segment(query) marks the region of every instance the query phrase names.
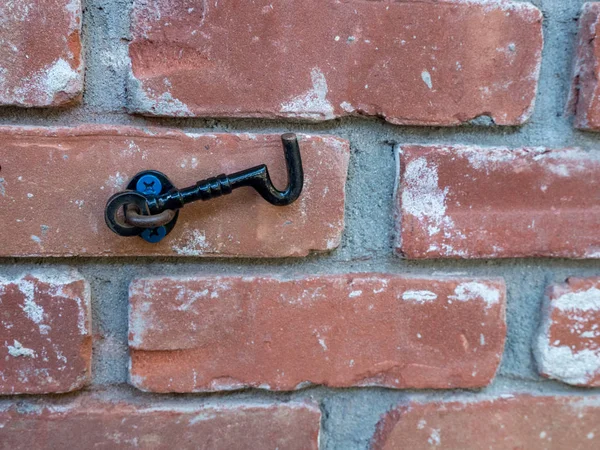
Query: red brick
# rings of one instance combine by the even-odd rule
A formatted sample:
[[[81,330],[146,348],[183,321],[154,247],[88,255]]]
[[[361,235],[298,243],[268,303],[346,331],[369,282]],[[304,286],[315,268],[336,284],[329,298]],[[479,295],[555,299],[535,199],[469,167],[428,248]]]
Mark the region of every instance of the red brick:
[[[525,148],[513,150],[498,148],[423,146],[403,146],[400,152],[400,182],[397,194],[399,231],[396,251],[409,258],[500,258],[544,256],[549,257],[600,258],[600,196],[591,194],[600,192],[600,157],[576,149],[552,150],[541,148]]]
[[[58,405],[31,405],[26,408],[14,406],[4,410],[0,409],[0,448],[15,450],[75,448],[73,449],[182,449],[272,450],[276,448],[288,450],[317,450],[320,425],[320,411],[316,406],[304,402],[252,404],[241,403],[224,406],[168,405],[154,402],[152,406],[143,404],[102,402],[85,398]]]
[[[597,68],[600,57],[600,46],[596,40],[599,30],[600,3],[596,2],[584,3],[579,22],[579,31],[571,94],[569,101],[569,108],[575,115],[574,127],[586,130],[600,130],[600,120],[599,75]]]
[[[581,386],[600,386],[600,278],[589,278],[585,279],[571,278],[564,284],[553,285],[548,288],[544,306],[543,317],[535,352],[540,371],[544,376],[562,381],[566,383]]]
[[[0,35],[0,105],[14,105],[28,107],[40,107],[64,105],[80,99],[83,88],[83,65],[80,36],[81,26],[81,0],[19,0],[0,2],[0,16],[1,20]]]
[[[530,116],[533,109],[542,52],[542,13],[529,3],[502,1],[364,1],[280,0],[199,2],[187,0],[135,0],[132,19],[130,110],[146,114],[164,116],[252,117],[324,120],[345,116],[378,116],[396,124],[433,125],[456,125],[484,115],[503,125],[522,125]]]
[[[435,448],[441,450],[447,449],[458,450],[502,449],[511,450],[523,449],[532,450],[557,449],[582,450],[594,450],[600,447],[600,397],[538,397],[522,395],[488,400],[423,404],[412,403],[407,406],[401,406],[387,414],[378,425],[378,429],[371,446],[371,450],[409,449],[414,450]]]
[[[67,392],[81,388],[90,381],[92,345],[90,327],[90,295],[88,283],[75,272],[52,272],[31,273],[14,279],[0,279],[0,394],[23,394]]]
[[[345,184],[349,155],[349,143],[335,137],[299,136],[305,172],[305,189],[297,202],[287,207],[273,207],[250,188],[236,190],[232,195],[209,202],[190,205],[182,209],[175,230],[159,244],[149,244],[138,238],[122,238],[111,232],[104,223],[104,207],[111,194],[122,190],[137,172],[147,169],[160,169],[179,187],[187,187],[202,179],[267,163],[276,186],[284,186],[287,179],[282,142],[278,135],[224,134],[188,134],[178,131],[121,127],[84,126],[77,128],[24,128],[0,127],[0,162],[0,208],[9,220],[5,221],[0,239],[0,256],[119,256],[124,255],[239,256],[272,257],[303,256],[312,251],[327,251],[339,246],[344,225]]]
[[[266,277],[222,277],[156,278],[135,280],[130,287],[130,327],[131,381],[139,389],[158,392],[184,392],[230,390],[251,387],[275,390],[291,390],[314,384],[336,387],[379,386],[398,388],[468,388],[485,386],[493,379],[502,354],[505,335],[505,287],[502,280],[454,278],[429,279],[377,274],[355,274],[306,277],[288,280]]]

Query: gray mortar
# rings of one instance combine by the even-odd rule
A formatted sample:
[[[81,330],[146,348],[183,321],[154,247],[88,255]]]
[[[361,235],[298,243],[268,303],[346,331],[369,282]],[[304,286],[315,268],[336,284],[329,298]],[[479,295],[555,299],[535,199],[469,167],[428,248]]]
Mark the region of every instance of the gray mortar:
[[[0,274],[10,276],[35,268],[68,266],[77,268],[91,283],[92,291],[94,333],[99,337],[94,348],[94,389],[101,397],[135,399],[166,404],[233,404],[250,399],[254,401],[313,399],[320,403],[323,414],[321,440],[322,448],[346,450],[366,449],[380,416],[393,407],[410,399],[424,401],[493,396],[513,393],[591,395],[599,391],[580,389],[541,379],[537,374],[531,348],[539,322],[541,300],[546,284],[573,276],[600,275],[600,261],[536,259],[480,261],[437,261],[419,262],[402,260],[393,255],[393,188],[396,175],[393,147],[408,143],[473,144],[487,146],[544,146],[555,148],[577,146],[600,155],[600,134],[575,131],[564,112],[569,87],[578,16],[584,0],[533,0],[544,13],[545,45],[537,105],[532,120],[522,127],[480,126],[491,123],[484,116],[473,125],[451,128],[405,127],[390,125],[378,119],[350,118],[315,124],[287,121],[143,118],[126,114],[129,20],[132,0],[84,0],[84,47],[86,51],[86,77],[83,105],[59,111],[0,108],[0,124],[49,126],[94,123],[165,126],[196,132],[283,132],[288,131],[333,134],[350,140],[352,152],[347,186],[346,229],[341,247],[332,253],[300,259],[266,260],[238,259],[231,260],[188,258],[76,258],[49,260],[31,259],[0,259]],[[229,393],[170,396],[139,393],[126,386],[128,357],[127,340],[127,288],[132,278],[153,275],[228,274],[280,274],[284,276],[322,273],[365,272],[375,271],[424,275],[440,273],[505,277],[508,288],[508,339],[499,375],[491,386],[476,393],[463,391],[398,391],[383,389],[333,389],[314,387],[291,393],[276,393],[254,390]],[[58,403],[73,398],[73,394],[59,396],[28,397],[25,402],[49,399]],[[8,397],[0,401],[0,405],[23,399]]]

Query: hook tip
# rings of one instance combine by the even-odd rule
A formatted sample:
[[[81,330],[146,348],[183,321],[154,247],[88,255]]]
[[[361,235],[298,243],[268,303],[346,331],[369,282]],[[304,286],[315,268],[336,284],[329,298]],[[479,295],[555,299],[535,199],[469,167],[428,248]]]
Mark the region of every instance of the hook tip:
[[[297,135],[294,133],[286,133],[282,135],[281,138],[284,141],[293,141],[297,140]]]

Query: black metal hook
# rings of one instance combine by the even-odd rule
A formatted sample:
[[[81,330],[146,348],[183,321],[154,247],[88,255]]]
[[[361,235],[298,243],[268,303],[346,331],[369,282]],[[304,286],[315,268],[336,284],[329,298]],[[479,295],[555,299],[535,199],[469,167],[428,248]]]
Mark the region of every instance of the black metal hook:
[[[288,186],[281,192],[272,183],[267,166],[261,165],[229,175],[223,174],[200,181],[193,186],[177,190],[165,175],[157,171],[146,171],[138,173],[129,183],[126,191],[113,195],[107,202],[105,213],[105,221],[111,230],[121,236],[141,236],[149,242],[158,242],[172,230],[178,218],[178,210],[186,204],[199,200],[205,201],[229,194],[235,189],[246,186],[254,188],[266,201],[276,206],[286,206],[297,200],[303,189],[304,177],[299,145],[296,135],[292,133],[285,133],[281,137],[285,155],[288,177]]]

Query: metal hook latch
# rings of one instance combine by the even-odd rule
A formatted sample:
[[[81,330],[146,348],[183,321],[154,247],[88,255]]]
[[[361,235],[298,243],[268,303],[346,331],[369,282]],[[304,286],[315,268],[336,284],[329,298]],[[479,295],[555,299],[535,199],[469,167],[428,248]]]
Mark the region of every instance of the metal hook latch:
[[[298,199],[303,188],[304,178],[300,152],[297,137],[293,132],[281,135],[287,165],[288,185],[283,191],[276,189],[272,182],[265,164],[229,175],[223,174],[200,181],[193,186],[178,190],[162,172],[149,170],[138,173],[129,183],[126,191],[115,194],[108,200],[105,211],[105,221],[109,228],[118,235],[127,237],[140,236],[147,241],[153,243],[158,242],[171,232],[177,221],[180,208],[189,203],[199,200],[206,201],[231,193],[234,189],[245,186],[252,187],[268,202],[277,206],[286,206]]]

